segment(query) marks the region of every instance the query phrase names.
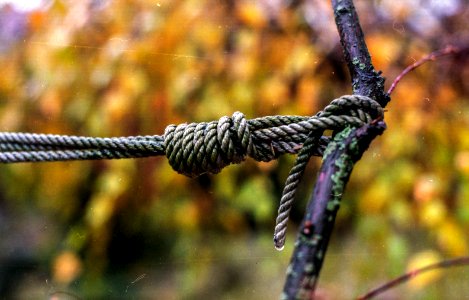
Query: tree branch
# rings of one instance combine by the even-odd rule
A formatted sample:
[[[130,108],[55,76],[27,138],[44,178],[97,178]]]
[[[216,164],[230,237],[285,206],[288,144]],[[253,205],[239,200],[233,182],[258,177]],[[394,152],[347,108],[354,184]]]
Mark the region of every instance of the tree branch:
[[[381,72],[377,72],[371,62],[371,57],[365,42],[365,38],[362,31],[356,10],[352,0],[332,0],[332,5],[334,12],[335,22],[339,33],[345,60],[352,78],[352,85],[353,93],[356,94],[368,96],[374,99],[380,103],[382,107],[386,106],[390,99],[388,95],[384,91],[384,77],[381,76]]]
[[[341,44],[344,52],[344,57],[351,75],[352,83],[353,93],[368,96],[379,102],[384,108],[391,99],[384,91],[384,84],[385,78],[381,76],[381,72],[377,72],[374,68],[371,61],[371,57],[369,53],[354,5],[352,0],[332,0],[332,4],[336,23],[340,37]]]
[[[373,139],[384,131],[385,123],[380,119],[375,121],[358,129],[347,128],[335,136],[334,141],[329,144],[323,158],[323,163],[319,172],[317,181],[306,210],[295,245],[295,249],[287,273],[287,277],[281,299],[313,299],[316,283],[319,275],[342,196],[355,162],[359,160]],[[346,60],[352,80],[353,93],[371,97],[377,101],[384,107],[390,100],[389,95],[384,92],[384,78],[373,67],[356,11],[352,0],[332,0],[335,18]]]
[[[373,139],[382,133],[386,126],[382,120],[356,129],[348,128],[337,134],[333,141],[328,145],[313,193],[307,207],[305,217],[300,227],[295,249],[287,273],[287,278],[281,299],[313,299],[315,287],[327,248],[337,212],[340,205],[340,201],[351,172],[356,161],[358,161]]]

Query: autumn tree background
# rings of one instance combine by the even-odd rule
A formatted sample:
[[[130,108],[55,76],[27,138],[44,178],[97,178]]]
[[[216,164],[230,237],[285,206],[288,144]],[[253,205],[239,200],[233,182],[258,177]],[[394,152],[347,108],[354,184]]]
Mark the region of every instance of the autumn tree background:
[[[33,11],[18,11],[8,4],[0,8],[0,130],[96,136],[147,135],[162,134],[166,125],[214,120],[240,110],[249,118],[280,114],[313,115],[336,97],[352,92],[329,1],[149,1],[143,0],[49,1]],[[80,298],[101,297],[134,297],[226,299],[276,299],[281,291],[295,236],[320,160],[312,158],[295,204],[285,251],[274,251],[272,234],[279,198],[294,156],[285,156],[269,164],[250,161],[224,169],[220,174],[190,179],[174,172],[164,158],[0,165],[0,294],[25,298],[70,294]],[[342,204],[319,284],[320,293],[334,299],[349,299],[416,266],[469,253],[469,71],[467,55],[453,55],[422,66],[405,77],[394,91],[385,116],[388,127],[384,135],[375,140],[353,172]],[[468,4],[465,0],[437,1],[355,1],[374,65],[387,77],[387,86],[405,67],[427,54],[448,45],[469,46]],[[430,273],[390,292],[390,296],[406,299],[455,298],[469,293],[467,267]]]

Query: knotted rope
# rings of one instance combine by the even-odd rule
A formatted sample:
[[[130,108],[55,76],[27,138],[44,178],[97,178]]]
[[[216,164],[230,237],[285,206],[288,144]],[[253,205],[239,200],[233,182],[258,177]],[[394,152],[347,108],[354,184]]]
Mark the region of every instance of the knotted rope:
[[[173,125],[168,126],[163,135],[105,138],[42,134],[0,132],[0,162],[5,163],[102,159],[131,158],[165,155],[173,169],[182,174],[193,177],[206,173],[216,173],[229,164],[242,162],[248,156],[258,161],[268,162],[286,153],[298,154],[296,162],[287,179],[280,203],[274,236],[274,242],[277,249],[283,248],[288,217],[297,187],[311,156],[321,156],[330,139],[323,135],[324,129],[338,130],[348,126],[359,127],[383,115],[383,110],[379,104],[369,97],[354,95],[341,97],[332,101],[324,110],[311,117],[291,116],[270,116],[247,120],[241,112],[235,112],[232,117],[222,117],[218,121]]]

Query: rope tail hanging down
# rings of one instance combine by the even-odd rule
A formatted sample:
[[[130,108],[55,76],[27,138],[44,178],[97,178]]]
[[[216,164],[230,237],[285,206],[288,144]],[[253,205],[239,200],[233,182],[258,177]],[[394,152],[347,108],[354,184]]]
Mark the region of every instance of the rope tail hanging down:
[[[232,117],[222,117],[218,121],[173,125],[168,126],[163,135],[104,138],[43,134],[0,132],[0,163],[59,161],[102,159],[135,158],[165,155],[173,169],[182,174],[193,177],[206,173],[216,174],[229,164],[242,162],[248,156],[258,161],[268,162],[286,153],[298,154],[296,161],[286,181],[279,207],[274,236],[275,247],[280,250],[284,247],[288,217],[297,188],[309,160],[311,156],[321,156],[331,138],[322,135],[325,130],[338,130],[347,126],[358,127],[383,116],[383,108],[374,100],[366,96],[346,95],[332,101],[324,110],[311,117],[293,116],[270,116],[247,120],[241,112],[235,112]]]

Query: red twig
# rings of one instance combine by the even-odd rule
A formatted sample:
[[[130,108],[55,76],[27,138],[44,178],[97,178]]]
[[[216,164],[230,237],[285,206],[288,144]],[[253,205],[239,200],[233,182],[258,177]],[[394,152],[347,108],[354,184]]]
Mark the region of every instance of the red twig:
[[[367,300],[378,295],[383,293],[388,290],[417,276],[422,274],[422,273],[437,269],[447,268],[455,266],[460,266],[469,265],[469,256],[466,256],[457,258],[454,259],[446,260],[417,269],[411,271],[394,279],[375,289],[362,296],[358,297],[357,300]]]
[[[446,48],[433,52],[417,61],[405,69],[396,77],[388,91],[388,94],[391,94],[395,88],[402,78],[410,72],[417,68],[423,64],[429,61],[433,61],[440,57],[448,55],[453,55],[461,52],[463,50],[462,49],[452,46],[447,46]]]

